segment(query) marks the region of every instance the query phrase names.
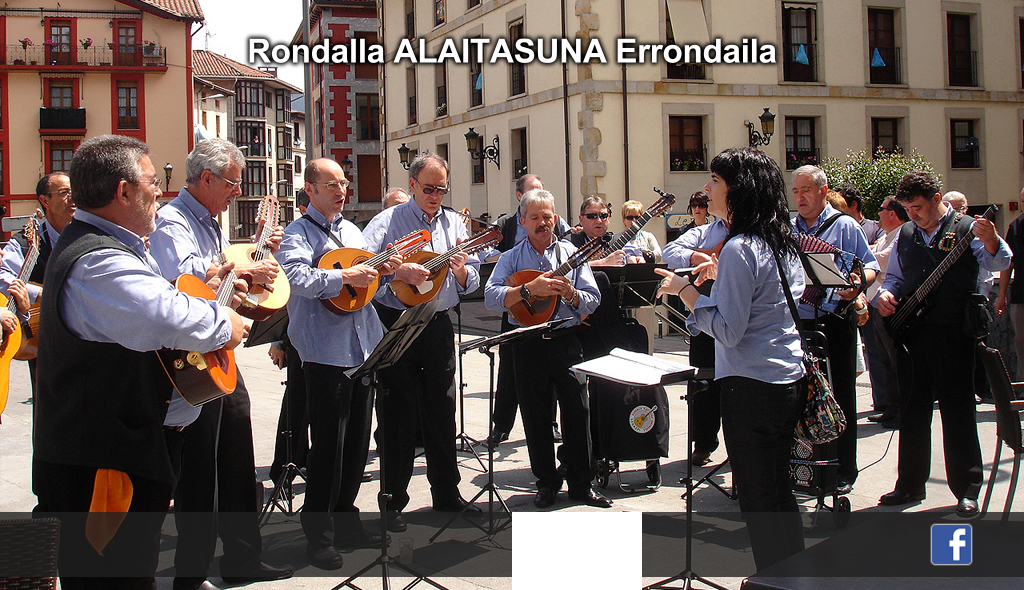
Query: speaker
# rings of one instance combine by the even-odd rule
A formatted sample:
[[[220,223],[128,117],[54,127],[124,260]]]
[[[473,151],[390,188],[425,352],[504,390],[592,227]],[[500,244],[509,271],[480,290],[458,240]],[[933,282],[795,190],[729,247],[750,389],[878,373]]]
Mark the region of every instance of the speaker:
[[[823,496],[835,492],[838,466],[837,451],[837,445],[835,441],[822,445],[813,445],[805,441],[795,440],[792,447],[790,464],[791,484],[794,492],[810,496]]]

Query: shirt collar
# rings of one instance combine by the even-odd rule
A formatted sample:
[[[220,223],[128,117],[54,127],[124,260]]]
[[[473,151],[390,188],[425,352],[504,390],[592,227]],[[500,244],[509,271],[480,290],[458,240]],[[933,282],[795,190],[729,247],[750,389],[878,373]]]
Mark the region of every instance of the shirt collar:
[[[822,222],[838,212],[831,204],[826,201],[825,206],[817,218],[814,224],[810,227],[806,227],[803,217],[798,214],[796,220],[798,226],[804,226],[803,229],[808,232],[819,226]]]
[[[328,222],[325,215],[314,206],[307,207],[306,213],[319,224],[330,227],[335,230],[339,228],[344,218],[341,214],[336,215],[332,221]]]
[[[74,214],[74,218],[80,221],[94,226],[104,231],[137,253],[145,261],[148,254],[144,239],[126,228],[106,219],[87,211],[81,209],[77,209]]]
[[[183,188],[175,199],[179,199],[189,212],[201,221],[207,221],[211,219],[212,215],[207,208],[200,203],[195,197],[188,192],[186,188]]]

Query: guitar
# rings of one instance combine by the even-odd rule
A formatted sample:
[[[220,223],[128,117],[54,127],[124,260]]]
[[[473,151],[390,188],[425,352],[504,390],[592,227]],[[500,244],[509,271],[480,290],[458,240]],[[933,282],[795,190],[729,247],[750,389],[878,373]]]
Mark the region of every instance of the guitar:
[[[272,195],[267,195],[260,204],[257,220],[263,220],[263,228],[255,244],[238,244],[229,246],[220,254],[220,263],[233,262],[239,265],[249,264],[263,260],[272,256],[270,248],[266,245],[266,241],[271,235],[278,224],[280,206],[277,198]],[[237,310],[240,315],[256,321],[263,321],[285,306],[290,296],[290,286],[285,274],[282,270],[275,278],[272,284],[251,284],[248,294],[242,304]]]
[[[442,254],[426,251],[418,252],[409,257],[408,262],[421,264],[428,270],[429,274],[426,281],[417,287],[401,281],[395,280],[390,283],[391,289],[398,299],[407,306],[411,307],[434,299],[444,283],[449,269],[448,263],[452,256],[460,252],[470,254],[497,243],[502,237],[497,227],[490,227],[459,244]]]
[[[237,372],[233,350],[221,349],[213,352],[202,353],[191,351],[170,351],[172,360],[168,362],[163,355],[158,354],[166,373],[181,396],[192,406],[198,406],[217,399],[234,391],[237,384]],[[175,281],[175,287],[183,293],[199,298],[216,301],[221,306],[229,306],[234,290],[234,281],[238,278],[233,271],[224,278],[220,287],[216,293],[200,279],[190,274],[183,274]]]
[[[508,309],[508,313],[513,317],[523,326],[533,326],[550,320],[557,308],[559,298],[557,295],[545,296],[531,295],[530,299],[517,302]],[[564,276],[593,258],[601,256],[607,247],[608,241],[603,235],[589,241],[579,248],[571,257],[552,272],[552,276],[559,277]],[[506,286],[517,287],[526,284],[545,273],[538,270],[523,270],[515,273],[506,280]]]
[[[25,238],[29,245],[22,265],[16,278],[27,284],[37,263],[39,255],[39,247],[38,234],[40,229],[37,211],[37,217],[30,217],[23,230]],[[15,353],[13,358],[17,360],[28,360],[36,358],[38,345],[39,312],[41,295],[34,304],[30,305],[28,330],[23,333],[20,347]],[[12,297],[7,307],[17,314],[17,307]]]
[[[11,360],[19,349],[22,341],[22,329],[19,323],[14,331],[8,334],[3,334],[3,340],[0,346],[0,413],[1,415],[6,406],[9,393],[10,363]],[[11,308],[15,306],[13,298],[9,300],[2,294],[0,294],[0,305],[6,306],[8,310],[15,311]]]
[[[642,215],[634,221],[630,227],[614,237],[612,241],[607,245],[603,255],[607,255],[622,249],[626,244],[637,236],[642,228],[647,222],[661,214],[674,204],[676,198],[674,194],[666,193],[656,187],[652,189],[662,197],[656,202]]]
[[[928,309],[928,296],[943,278],[946,273],[970,247],[973,238],[970,234],[955,244],[923,283],[912,293],[897,301],[895,313],[882,319],[886,329],[894,341],[902,342],[914,324]],[[990,206],[985,212],[983,216],[987,221],[993,221],[996,211],[996,206]]]
[[[329,251],[319,258],[316,264],[320,269],[347,269],[359,264],[367,265],[379,271],[392,256],[397,255],[405,258],[421,249],[430,242],[431,236],[426,229],[416,231],[397,240],[392,247],[376,255],[358,248],[341,248]],[[357,287],[346,284],[337,296],[326,299],[321,299],[321,303],[329,310],[337,314],[353,312],[363,307],[372,300],[379,286],[379,275],[367,287]]]

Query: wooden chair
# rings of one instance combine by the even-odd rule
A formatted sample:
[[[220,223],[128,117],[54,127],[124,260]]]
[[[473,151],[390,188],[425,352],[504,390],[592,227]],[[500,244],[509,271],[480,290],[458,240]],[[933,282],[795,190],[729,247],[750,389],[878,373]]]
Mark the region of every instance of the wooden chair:
[[[987,347],[984,343],[979,343],[979,349],[994,399],[996,413],[997,437],[995,455],[984,500],[981,509],[982,516],[986,513],[991,497],[994,484],[999,467],[1003,442],[1014,452],[1013,463],[1008,490],[1001,521],[1005,523],[1008,519],[1016,490],[1023,450],[1022,445],[1022,435],[1021,412],[1024,408],[1024,400],[1015,400],[1016,387],[1024,387],[1024,383],[1011,383],[999,350]]]

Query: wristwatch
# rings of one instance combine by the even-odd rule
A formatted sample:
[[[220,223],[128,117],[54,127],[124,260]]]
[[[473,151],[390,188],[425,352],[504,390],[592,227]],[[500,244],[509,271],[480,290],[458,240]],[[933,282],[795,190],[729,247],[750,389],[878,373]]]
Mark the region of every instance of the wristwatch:
[[[531,294],[525,284],[520,287],[519,294],[523,300],[530,300]]]

